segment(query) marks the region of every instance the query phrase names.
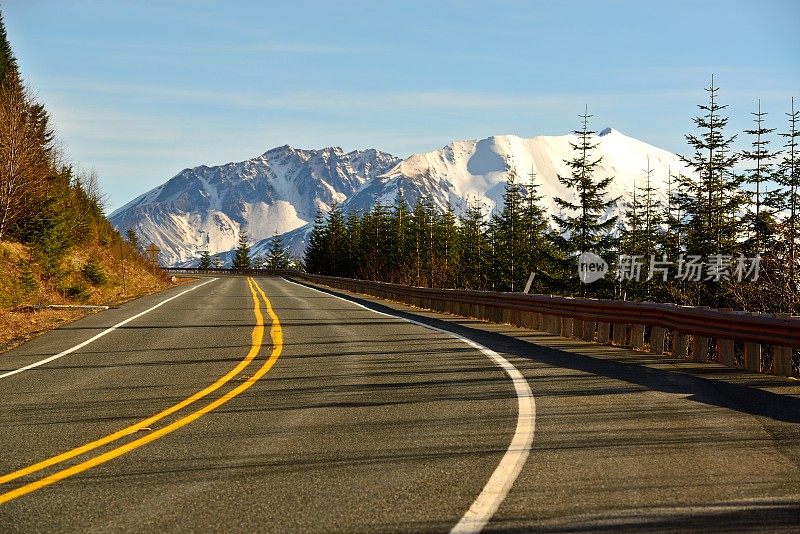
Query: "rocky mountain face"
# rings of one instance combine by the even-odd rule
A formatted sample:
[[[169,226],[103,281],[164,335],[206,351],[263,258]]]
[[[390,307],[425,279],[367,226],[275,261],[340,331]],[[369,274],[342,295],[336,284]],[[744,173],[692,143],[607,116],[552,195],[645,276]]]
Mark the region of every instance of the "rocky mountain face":
[[[337,147],[314,150],[301,150],[284,146],[270,150],[258,157],[242,162],[210,167],[202,166],[183,170],[164,184],[140,196],[111,214],[110,221],[123,233],[131,227],[144,243],[154,242],[161,250],[160,261],[166,265],[190,262],[198,257],[201,251],[208,250],[213,254],[224,252],[235,247],[241,232],[246,232],[252,241],[267,239],[277,232],[282,234],[299,228],[312,221],[318,209],[328,210],[332,202],[343,202],[365,183],[386,172],[400,161],[397,157],[375,150],[346,152]]]
[[[201,250],[207,249],[227,262],[242,230],[246,232],[253,243],[253,256],[263,255],[274,232],[280,233],[293,256],[301,258],[317,209],[327,210],[334,201],[342,203],[345,211],[370,209],[377,201],[389,206],[395,203],[400,189],[412,207],[420,197],[430,197],[442,210],[449,204],[460,214],[470,201],[483,203],[487,212],[502,209],[502,193],[511,173],[524,185],[532,179],[538,184],[543,206],[552,213],[558,212],[553,197],[570,198],[572,194],[557,180],[571,171],[565,161],[575,157],[571,144],[578,140],[574,135],[523,137],[504,135],[478,140],[455,141],[438,150],[413,155],[403,160],[377,150],[344,153],[341,149],[299,150],[287,146],[274,149],[255,159],[216,167],[199,167],[184,170],[171,180],[116,211],[110,219],[122,232],[131,226],[147,242],[152,241],[162,248],[162,263],[188,265],[195,264]],[[651,184],[664,194],[669,173],[690,173],[676,155],[608,128],[597,134],[592,158],[602,158],[594,178],[615,177],[608,191],[609,198],[628,198],[636,186],[643,187],[647,165],[652,169]],[[620,212],[625,205],[621,202],[613,211]]]

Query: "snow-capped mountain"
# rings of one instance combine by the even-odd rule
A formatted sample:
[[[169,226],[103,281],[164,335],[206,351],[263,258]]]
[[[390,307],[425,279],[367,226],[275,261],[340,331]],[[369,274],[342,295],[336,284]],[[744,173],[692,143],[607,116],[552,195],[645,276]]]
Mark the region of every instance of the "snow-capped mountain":
[[[292,256],[301,258],[317,209],[327,210],[333,201],[342,202],[345,211],[365,211],[379,202],[392,207],[400,189],[412,207],[420,196],[430,197],[443,210],[449,203],[457,213],[462,212],[469,202],[481,202],[488,211],[502,208],[502,194],[511,172],[523,186],[530,182],[532,172],[544,207],[551,213],[558,213],[554,197],[571,199],[573,194],[558,181],[558,175],[566,176],[571,172],[565,161],[576,157],[571,144],[578,141],[575,135],[523,137],[504,135],[478,140],[455,141],[438,150],[414,155],[402,160],[376,149],[344,153],[341,149],[299,150],[286,146],[274,149],[255,159],[216,167],[203,166],[184,170],[165,184],[141,196],[112,214],[110,219],[119,230],[134,228],[144,242],[155,242],[162,250],[161,261],[165,264],[194,265],[201,251],[207,249],[228,263],[241,231],[246,231],[252,243],[252,256],[264,255],[274,232],[280,233]],[[598,180],[613,175],[607,198],[629,197],[635,186],[643,187],[649,158],[652,185],[664,195],[668,174],[691,173],[675,154],[607,128],[594,137],[597,146],[591,153],[592,159],[602,158],[594,177]]]
[[[530,182],[532,172],[544,205],[552,214],[558,211],[553,197],[570,199],[572,194],[558,181],[558,175],[567,176],[571,173],[566,161],[574,158],[575,154],[570,143],[577,143],[577,136],[571,135],[524,138],[511,135],[502,135],[479,140],[456,141],[438,150],[414,155],[404,160],[388,172],[361,186],[344,204],[345,210],[365,210],[379,202],[388,205],[393,205],[401,188],[407,201],[413,206],[421,195],[430,196],[440,208],[451,205],[458,214],[465,208],[468,201],[482,202],[488,211],[502,208],[502,196],[510,173],[514,173],[518,183],[524,185]],[[615,177],[608,190],[608,198],[628,197],[635,187],[643,187],[649,158],[652,186],[664,193],[669,170],[673,174],[690,172],[675,154],[627,136],[608,127],[593,139],[598,145],[590,154],[592,159],[603,158],[593,177],[597,180],[611,176]]]
[[[123,233],[132,228],[144,243],[154,242],[161,250],[160,261],[166,265],[185,263],[199,256],[201,251],[208,250],[213,254],[229,251],[236,246],[240,233],[245,231],[252,241],[265,240],[277,232],[282,234],[302,227],[313,219],[318,209],[327,210],[333,201],[343,202],[365,183],[393,168],[400,160],[392,155],[372,149],[345,153],[340,147],[317,150],[298,150],[287,145],[270,150],[258,157],[242,162],[210,167],[204,165],[182,171],[164,184],[140,196],[112,213],[109,219]]]

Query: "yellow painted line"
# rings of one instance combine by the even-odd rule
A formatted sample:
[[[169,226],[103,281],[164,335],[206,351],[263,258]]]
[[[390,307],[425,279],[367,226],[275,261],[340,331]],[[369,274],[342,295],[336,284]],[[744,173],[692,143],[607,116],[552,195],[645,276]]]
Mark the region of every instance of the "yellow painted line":
[[[261,347],[264,333],[264,323],[256,293],[252,290],[254,286],[264,299],[272,324],[270,331],[273,345],[272,353],[263,366],[244,382],[218,399],[160,429],[154,431],[140,438],[80,463],[0,495],[0,504],[4,503],[82,472],[109,461],[158,439],[194,421],[247,390],[270,370],[282,352],[283,340],[281,326],[268,298],[254,280],[247,279],[254,297],[254,312],[257,324],[252,333],[252,347],[248,356],[256,357]]]
[[[0,476],[0,485],[65,461],[118,440],[124,437],[139,431],[209,395],[227,383],[247,367],[259,352],[254,346],[244,359],[226,374],[210,385],[178,403],[146,419],[108,435],[19,470]],[[248,283],[253,301],[253,305],[257,320],[262,322],[260,326],[263,334],[263,319],[260,314],[260,308],[257,294],[248,277]],[[258,323],[255,328],[259,328]]]

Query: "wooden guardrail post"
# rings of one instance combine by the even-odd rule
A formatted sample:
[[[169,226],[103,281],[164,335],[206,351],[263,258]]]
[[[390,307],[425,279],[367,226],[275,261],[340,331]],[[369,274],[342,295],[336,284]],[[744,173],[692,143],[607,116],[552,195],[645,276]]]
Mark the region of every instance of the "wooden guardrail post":
[[[707,362],[708,356],[708,351],[709,341],[707,337],[699,336],[693,336],[692,349],[692,360],[696,362],[703,363]]]
[[[655,327],[651,327],[650,344],[650,354],[663,354],[665,347],[665,336],[666,330],[661,327],[653,326]]]
[[[761,344],[750,342],[744,342],[744,367],[748,370],[754,372],[761,372],[762,357]],[[760,315],[760,312],[753,312],[752,315]]]
[[[783,347],[773,346],[773,374],[781,376],[791,376],[792,372],[792,357],[793,349],[790,347]],[[791,313],[779,313],[774,315],[778,318],[782,318],[786,319],[791,317]]]
[[[730,367],[735,367],[735,354],[734,341],[730,339],[725,339],[717,338],[716,343],[717,358],[720,364]],[[721,312],[729,313],[733,311],[732,308],[720,308]]]
[[[584,321],[584,327],[582,335],[582,339],[586,341],[590,341],[590,342],[594,340],[594,336],[597,325],[596,321]]]
[[[761,358],[762,354],[761,349],[761,345],[757,343],[745,342],[744,345],[744,367],[748,370],[754,372],[761,372]]]
[[[550,326],[548,332],[554,335],[559,335],[561,330],[561,319],[559,316],[551,315],[549,316]]]
[[[644,345],[644,337],[645,329],[644,325],[640,324],[633,324],[631,328],[631,348],[635,350],[641,349]]]
[[[561,336],[564,337],[569,338],[573,337],[573,330],[574,322],[573,318],[569,317],[563,317],[562,320]]]
[[[610,339],[610,323],[604,322],[599,322],[597,325],[597,342],[601,344],[607,344]]]
[[[735,350],[734,341],[729,339],[723,339],[717,338],[717,355],[720,364],[730,367],[735,367],[736,362],[735,357]]]
[[[573,319],[573,333],[572,337],[576,339],[583,339],[584,335],[585,321],[578,319]]]
[[[675,358],[686,358],[688,350],[688,336],[678,331],[673,331],[672,344],[672,356]]]
[[[621,323],[612,323],[612,338],[613,344],[618,345],[624,345],[627,332],[627,324]]]

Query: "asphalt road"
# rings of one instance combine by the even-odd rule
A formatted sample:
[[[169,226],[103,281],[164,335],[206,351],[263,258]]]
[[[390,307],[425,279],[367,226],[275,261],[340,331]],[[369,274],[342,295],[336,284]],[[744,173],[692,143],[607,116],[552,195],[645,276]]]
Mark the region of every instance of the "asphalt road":
[[[797,531],[800,514],[800,390],[791,382],[676,362],[497,325],[491,325],[360,299],[362,305],[452,331],[497,353],[521,372],[535,399],[535,431],[530,454],[509,445],[520,436],[520,410],[519,385],[481,349],[445,333],[374,312],[321,291],[273,278],[256,279],[269,302],[243,277],[226,277],[144,298],[52,331],[0,357],[0,532],[376,532],[447,531],[458,524],[501,470],[506,484],[485,531],[737,531]],[[148,312],[67,355],[10,376],[5,374],[54,356],[144,311]],[[512,455],[521,470],[499,469]]]

